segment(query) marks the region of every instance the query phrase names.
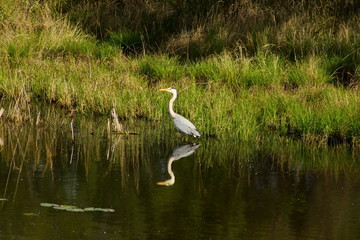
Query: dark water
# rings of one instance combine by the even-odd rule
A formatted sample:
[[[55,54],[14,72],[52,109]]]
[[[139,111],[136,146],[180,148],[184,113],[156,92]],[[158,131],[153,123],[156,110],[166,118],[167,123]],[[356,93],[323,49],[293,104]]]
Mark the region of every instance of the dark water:
[[[259,141],[253,143],[230,140],[226,142],[213,139],[196,140],[175,135],[172,129],[167,132],[159,129],[160,124],[137,122],[124,124],[126,128],[141,135],[124,136],[113,134],[109,137],[106,130],[106,120],[76,120],[76,140],[72,142],[69,119],[59,119],[50,124],[12,126],[8,124],[0,125],[0,198],[0,239],[279,239],[360,239],[360,162],[358,150],[342,148],[309,147],[297,142],[282,141],[278,139]],[[40,206],[41,203],[51,203],[73,205],[83,209],[89,207],[114,209],[116,212],[71,212]]]

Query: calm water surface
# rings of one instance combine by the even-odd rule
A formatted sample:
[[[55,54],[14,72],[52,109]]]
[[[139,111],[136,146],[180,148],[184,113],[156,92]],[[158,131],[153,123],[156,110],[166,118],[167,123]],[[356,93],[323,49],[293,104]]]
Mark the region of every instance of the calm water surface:
[[[277,140],[266,140],[253,143],[231,140],[227,142],[204,138],[197,140],[176,135],[172,128],[167,132],[159,129],[160,124],[139,122],[125,123],[125,128],[141,135],[107,135],[105,119],[93,120],[75,119],[75,140],[73,144],[70,128],[70,119],[62,119],[50,124],[12,126],[8,124],[0,125],[0,239],[278,239],[360,239],[360,166],[359,151],[354,149],[310,147],[297,142],[288,142]],[[83,209],[88,207],[112,209],[116,212],[72,212],[41,206],[42,203],[73,205]]]

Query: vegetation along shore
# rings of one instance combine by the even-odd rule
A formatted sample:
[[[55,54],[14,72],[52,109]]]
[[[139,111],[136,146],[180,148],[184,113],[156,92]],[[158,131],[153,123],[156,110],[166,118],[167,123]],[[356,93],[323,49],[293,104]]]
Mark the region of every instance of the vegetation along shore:
[[[360,146],[360,2],[344,0],[320,1],[249,0],[241,1],[163,1],[159,0],[141,1],[82,0],[78,1],[53,0],[45,1],[13,0],[0,2],[0,105],[5,109],[1,122],[15,121],[15,107],[18,113],[29,111],[33,103],[51,104],[83,114],[106,115],[114,108],[121,119],[143,119],[159,122],[159,127],[171,127],[167,107],[170,96],[159,93],[158,89],[172,86],[178,89],[179,97],[174,106],[175,110],[193,121],[204,136],[216,136],[221,139],[230,136],[245,140],[256,138],[260,134],[267,133],[291,137],[310,142],[343,143]]]

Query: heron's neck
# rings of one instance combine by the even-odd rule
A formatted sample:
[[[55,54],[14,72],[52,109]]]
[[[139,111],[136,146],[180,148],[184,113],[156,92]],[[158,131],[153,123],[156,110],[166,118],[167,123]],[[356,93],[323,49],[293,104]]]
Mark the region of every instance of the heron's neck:
[[[167,165],[167,169],[170,176],[170,178],[171,179],[167,180],[170,185],[173,185],[175,182],[175,176],[172,170],[172,164],[175,159],[172,157],[170,157],[170,158]]]
[[[169,112],[172,117],[176,116],[175,115],[175,113],[173,109],[173,104],[177,97],[177,93],[173,93],[173,97],[170,99],[169,104]]]

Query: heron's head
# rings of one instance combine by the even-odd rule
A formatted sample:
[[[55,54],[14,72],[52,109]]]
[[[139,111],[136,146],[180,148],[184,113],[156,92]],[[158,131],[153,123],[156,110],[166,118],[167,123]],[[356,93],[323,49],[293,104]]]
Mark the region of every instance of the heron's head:
[[[177,90],[175,88],[171,87],[165,89],[161,89],[158,91],[164,91],[169,92],[175,94],[177,94]]]
[[[174,184],[175,183],[175,179],[170,179],[162,182],[158,182],[156,183],[157,185],[166,186],[170,186]]]

